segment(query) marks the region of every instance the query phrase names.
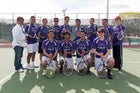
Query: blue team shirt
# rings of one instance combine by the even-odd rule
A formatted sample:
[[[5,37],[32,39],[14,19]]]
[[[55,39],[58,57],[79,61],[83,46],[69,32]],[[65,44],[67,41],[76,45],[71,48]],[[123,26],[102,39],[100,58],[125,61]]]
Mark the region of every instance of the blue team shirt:
[[[105,38],[109,39],[110,35],[111,37],[113,33],[113,30],[109,25],[105,27],[104,28],[106,32],[105,33]]]
[[[26,24],[25,31],[25,32],[34,37],[35,38],[28,38],[27,40],[27,44],[32,44],[37,43],[37,34],[36,36],[37,30],[37,26],[32,24],[28,24],[27,26]]]
[[[61,26],[62,32],[70,32],[71,34],[72,30],[72,28],[69,24],[65,24]]]
[[[111,49],[111,45],[108,39],[105,38],[104,40],[100,40],[100,38],[98,37],[94,39],[91,47],[93,49],[97,49],[95,50],[99,53],[103,53],[105,55],[106,54],[108,49]],[[100,58],[100,56],[96,55],[96,57]]]
[[[76,40],[75,45],[77,51],[82,54],[82,50],[85,50],[86,51],[91,49],[91,44],[89,40],[87,39],[86,39],[82,41],[81,39],[77,39],[79,40]],[[78,59],[79,58],[81,57],[81,56],[77,54],[76,53]],[[86,54],[85,53],[85,55],[86,55]]]
[[[39,26],[37,30],[37,34],[45,37],[46,38],[44,38],[40,40],[45,40],[47,38],[47,34],[50,29],[50,27],[48,26]]]
[[[60,42],[60,51],[63,55],[64,54],[64,50],[68,51],[66,52],[70,52],[74,50],[75,50],[74,43],[73,41],[69,40],[69,42],[67,44],[64,40]],[[68,54],[67,57],[68,58],[72,58],[72,54]]]
[[[88,26],[86,30],[87,34],[87,38],[90,40],[91,44],[92,42],[97,36],[94,34],[93,33],[93,32],[97,32],[98,28],[96,24],[94,24],[89,26]]]
[[[79,38],[78,34],[81,30],[82,31],[86,30],[84,28],[84,26],[79,26],[81,27],[76,27],[75,30],[75,39],[74,40],[80,39]]]
[[[113,45],[122,45],[123,41],[124,40],[118,40],[117,36],[119,32],[123,30],[125,34],[126,32],[126,28],[122,25],[117,25],[119,26],[114,26],[113,29]]]
[[[43,41],[42,45],[42,49],[46,49],[46,51],[49,55],[50,54],[54,55],[56,50],[59,50],[59,45],[58,41],[54,39],[51,43],[51,41],[48,40],[50,39],[47,39]]]
[[[57,25],[55,25],[54,24],[53,29],[55,32],[55,39],[57,40],[61,40],[61,30],[62,32],[61,26]]]

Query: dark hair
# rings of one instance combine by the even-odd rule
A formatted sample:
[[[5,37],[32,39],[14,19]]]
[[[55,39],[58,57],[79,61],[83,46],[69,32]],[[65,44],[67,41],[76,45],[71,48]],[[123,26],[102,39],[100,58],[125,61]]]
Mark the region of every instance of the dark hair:
[[[42,21],[47,20],[48,22],[47,18],[43,18]]]
[[[94,21],[96,20],[93,18],[89,18]]]
[[[17,21],[21,20],[24,21],[24,18],[22,17],[17,17]]]
[[[57,18],[52,19],[55,21],[57,20],[58,21],[60,20]]]
[[[35,18],[35,16],[31,16],[30,19]]]
[[[71,18],[69,16],[65,16],[64,19],[68,18],[69,19]]]
[[[105,29],[102,27],[98,29],[98,32],[104,32],[105,34]]]
[[[84,33],[86,35],[87,34],[86,31],[82,30],[81,29],[80,33]]]
[[[65,32],[64,34],[63,32],[63,36],[68,35],[70,36],[70,33],[69,32]]]
[[[104,21],[108,22],[108,19],[104,18],[104,19],[101,20]]]
[[[81,20],[80,19],[76,19],[75,22],[80,22],[81,24]]]

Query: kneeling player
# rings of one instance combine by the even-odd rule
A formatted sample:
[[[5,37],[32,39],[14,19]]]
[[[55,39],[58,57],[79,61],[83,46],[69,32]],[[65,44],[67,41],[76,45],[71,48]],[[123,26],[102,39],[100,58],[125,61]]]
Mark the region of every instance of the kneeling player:
[[[76,52],[77,60],[76,58],[77,69],[79,70],[79,74],[80,72],[81,74],[84,67],[83,65],[82,67],[82,61],[85,62],[86,66],[87,66],[87,74],[90,74],[90,70],[89,70],[91,66],[92,62],[91,64],[91,58],[89,52],[91,48],[90,49],[91,44],[90,46],[90,41],[84,37],[86,37],[86,32],[84,31],[80,31],[80,39],[76,40],[75,44],[76,46]]]
[[[111,70],[114,65],[114,59],[110,54],[111,45],[108,39],[105,38],[105,31],[102,27],[102,29],[99,29],[98,33],[98,37],[95,39],[94,40],[92,44],[93,53],[96,55],[95,58],[95,65],[97,72],[98,76],[101,76],[103,70],[103,66],[106,65],[107,67],[108,72],[107,73],[107,77],[110,79],[112,79]]]
[[[60,68],[59,72],[62,73],[63,71],[63,66],[64,62],[67,62],[67,68],[69,69],[73,69],[73,62],[72,55],[75,51],[74,45],[73,41],[70,40],[70,33],[68,32],[66,32],[62,35],[64,36],[64,40],[60,42],[60,53],[59,51],[60,55]]]
[[[54,39],[54,31],[53,30],[49,30],[48,35],[48,39],[44,40],[42,46],[43,50],[43,54],[44,56],[42,58],[42,63],[43,69],[44,69],[42,74],[43,76],[46,75],[46,65],[49,65],[50,63],[50,61],[54,68],[55,66],[56,68],[56,57],[58,53],[59,48],[59,44],[57,40]]]

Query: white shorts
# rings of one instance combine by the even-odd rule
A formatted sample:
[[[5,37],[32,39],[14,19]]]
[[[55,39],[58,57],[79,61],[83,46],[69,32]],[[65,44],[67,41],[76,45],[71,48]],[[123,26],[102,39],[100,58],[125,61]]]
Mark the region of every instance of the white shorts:
[[[87,59],[91,58],[90,54],[86,54],[83,59],[83,61],[87,62]],[[80,62],[81,62],[82,58],[76,58],[76,61],[77,67]],[[79,68],[76,69],[81,70],[84,66],[85,65],[80,65]]]
[[[71,58],[65,58],[65,60],[67,63],[67,67],[71,69],[73,69],[73,59]],[[64,57],[60,56],[59,60],[62,61],[60,60],[64,60]]]
[[[50,61],[50,59],[48,57],[44,56],[42,56],[42,61],[45,61],[48,65]],[[56,66],[56,60],[52,60],[52,64],[55,68]]]
[[[38,51],[38,47],[37,43],[33,43],[35,44],[27,44],[27,52],[30,53],[37,52]]]
[[[103,64],[104,62],[105,66],[108,66],[108,60],[113,57],[110,55],[107,56],[107,57],[103,59],[103,62],[101,58],[99,58],[95,57],[95,67],[97,72],[101,72],[103,69]]]

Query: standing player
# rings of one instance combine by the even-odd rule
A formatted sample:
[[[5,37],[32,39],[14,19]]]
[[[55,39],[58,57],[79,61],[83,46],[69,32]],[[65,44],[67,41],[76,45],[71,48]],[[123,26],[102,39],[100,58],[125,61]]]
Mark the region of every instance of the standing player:
[[[90,24],[87,28],[86,30],[87,34],[87,38],[90,40],[91,44],[96,37],[97,37],[97,32],[98,28],[96,24],[93,23],[95,23],[95,19],[93,18],[90,19]],[[91,51],[90,57],[91,55],[91,62],[94,63],[94,55]]]
[[[61,26],[62,32],[61,33],[62,39],[63,37],[63,33],[67,32],[71,33],[72,32],[72,28],[69,24],[69,20],[70,20],[69,16],[65,16],[64,21],[64,25]]]
[[[61,40],[61,29],[62,31],[61,26],[59,26],[58,22],[59,24],[59,19],[58,18],[54,18],[54,24],[53,29],[55,32],[55,39],[59,41]]]
[[[17,24],[13,27],[12,32],[13,38],[12,45],[15,53],[15,57],[14,62],[15,70],[20,73],[21,72],[23,72],[23,68],[21,63],[21,59],[23,54],[23,50],[26,44],[25,41],[26,37],[25,39],[25,34],[23,33],[24,27],[23,29],[23,24],[24,20],[23,17],[18,17],[17,20]]]
[[[83,26],[81,26],[81,20],[80,19],[76,19],[75,21],[76,25],[75,32],[75,40],[79,39],[80,37],[79,38],[80,31],[84,30],[83,31],[85,30]]]
[[[42,74],[43,76],[46,75],[46,65],[48,65],[50,61],[51,63],[52,61],[52,64],[55,68],[56,66],[56,57],[58,53],[59,48],[59,44],[57,40],[54,39],[55,34],[54,30],[49,30],[48,35],[48,39],[44,40],[42,46],[44,56],[42,58],[42,63],[43,69],[44,69]]]
[[[122,51],[122,45],[124,36],[123,34],[121,38],[117,37],[122,34],[119,33],[121,32],[122,30],[124,34],[126,31],[125,27],[121,24],[121,17],[117,16],[115,19],[115,26],[113,28],[113,56],[115,60],[115,66],[114,67],[119,69],[117,70],[121,70],[123,61],[122,56],[123,56]]]
[[[99,29],[98,32],[98,37],[95,39],[94,40],[92,44],[93,53],[95,54],[95,65],[97,72],[98,75],[100,76],[100,75],[103,70],[103,65],[105,64],[107,67],[108,72],[107,73],[107,77],[110,79],[112,79],[111,70],[113,68],[114,64],[114,60],[112,56],[110,54],[111,45],[108,39],[105,38],[105,31],[102,27],[102,29]]]
[[[34,69],[34,67],[35,55],[38,50],[37,41],[37,35],[36,34],[37,30],[37,26],[35,24],[36,19],[35,16],[31,16],[30,19],[30,24],[27,24],[26,28],[25,26],[25,32],[28,34],[27,39],[27,53],[28,51],[27,60],[27,69]],[[32,61],[30,64],[30,59]]]
[[[108,19],[102,19],[102,24],[105,30],[105,38],[107,38],[112,44],[112,36],[113,30],[112,29],[108,24]]]
[[[65,32],[63,36],[64,36],[64,40],[60,42],[60,53],[59,51],[60,57],[60,71],[58,72],[63,73],[63,66],[65,60],[67,63],[68,69],[73,69],[73,62],[72,55],[75,51],[74,44],[74,42],[70,40],[70,33],[69,32]]]
[[[76,54],[77,58],[76,61],[77,67],[78,65],[82,59],[87,63],[87,74],[90,74],[91,60],[90,54],[89,54],[91,47],[90,48],[91,44],[90,42],[87,38],[86,40],[86,32],[84,31],[80,31],[80,39],[76,40],[75,44],[76,48]],[[81,69],[80,71],[78,67],[79,72],[83,72],[82,71]]]
[[[40,61],[42,64],[42,59],[43,53],[42,46],[41,48],[43,40],[45,40],[47,38],[47,34],[50,28],[47,24],[48,22],[49,21],[45,18],[43,18],[42,21],[42,25],[38,27],[37,32],[37,34],[39,38],[39,43],[38,50],[39,48],[38,53],[40,53]]]

